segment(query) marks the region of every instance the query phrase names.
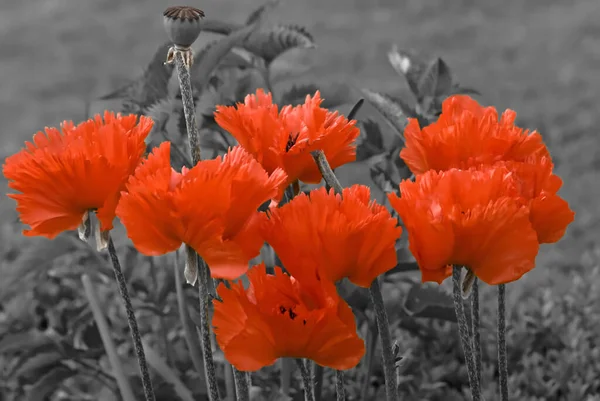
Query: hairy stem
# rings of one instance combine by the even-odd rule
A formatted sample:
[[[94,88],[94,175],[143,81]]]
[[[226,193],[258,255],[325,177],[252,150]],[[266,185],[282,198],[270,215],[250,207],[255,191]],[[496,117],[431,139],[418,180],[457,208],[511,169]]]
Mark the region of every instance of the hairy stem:
[[[462,296],[461,277],[462,266],[454,266],[452,278],[453,280],[453,295],[455,310],[457,318],[460,337],[463,351],[467,367],[468,377],[473,399],[475,401],[481,401],[480,389],[476,379],[475,364],[473,356],[471,339],[469,337],[469,327],[466,318]]]
[[[339,401],[345,401],[346,399],[344,385],[344,375],[343,371],[337,370],[336,371],[336,400]]]
[[[374,307],[378,329],[382,347],[382,353],[386,392],[386,401],[396,401],[399,399],[398,388],[394,356],[388,318],[378,278],[376,278],[373,282],[369,290]]]
[[[215,401],[220,400],[216,375],[215,366],[212,353],[212,348],[210,326],[208,313],[209,305],[208,278],[208,269],[204,262],[190,246],[186,245],[186,251],[188,259],[188,263],[191,270],[198,272],[198,284],[200,311],[200,332],[202,352],[204,363],[204,369],[209,392],[209,401]],[[196,266],[191,266],[194,262]]]
[[[280,390],[283,395],[289,396],[291,388],[291,382],[293,371],[294,371],[293,366],[293,361],[287,358],[280,358]],[[276,264],[281,266],[280,262]]]
[[[200,141],[196,121],[194,100],[193,98],[191,81],[189,69],[185,64],[181,51],[175,50],[174,55],[175,62],[182,98],[183,107],[189,143],[193,165],[197,164],[201,159]]]
[[[506,320],[505,316],[506,304],[506,293],[505,284],[498,285],[498,357],[499,379],[501,398],[502,401],[508,401],[509,397],[508,390],[508,373],[507,358],[506,335]]]
[[[178,310],[184,333],[184,337],[189,351],[192,362],[196,371],[199,375],[203,375],[205,370],[202,359],[202,352],[199,340],[196,331],[193,327],[193,323],[189,315],[189,312],[187,308],[187,301],[183,289],[178,253],[175,253],[174,269],[176,296],[178,306]]]
[[[335,193],[342,193],[343,189],[340,183],[328,162],[324,153],[322,150],[315,150],[311,154],[317,165],[326,183],[329,187],[334,189]]]
[[[81,279],[84,289],[87,298],[95,321],[97,326],[106,352],[122,397],[124,401],[135,401],[135,396],[125,373],[117,352],[115,345],[111,336],[108,324],[104,315],[103,309],[99,303],[97,294],[88,275],[83,275]]]
[[[482,353],[481,348],[480,317],[479,290],[478,279],[475,278],[472,285],[471,302],[471,318],[472,324],[473,346],[473,356],[475,364],[476,381],[481,388]]]
[[[324,367],[313,362],[312,365],[313,370],[312,374],[312,378],[314,386],[315,394],[315,401],[321,401],[322,397],[322,393],[324,374]]]
[[[123,274],[112,237],[108,238],[108,249],[114,273],[126,311],[127,319],[129,325],[140,370],[145,397],[146,401],[154,401],[155,397],[143,347],[142,340],[127,287],[125,276]]]
[[[237,397],[237,401],[250,401],[249,387],[246,373],[238,370],[234,367],[232,367],[234,377],[235,389]]]
[[[305,401],[315,401],[313,381],[311,377],[310,371],[306,364],[304,360],[300,359],[296,359],[296,362],[300,370],[302,379],[305,398]]]

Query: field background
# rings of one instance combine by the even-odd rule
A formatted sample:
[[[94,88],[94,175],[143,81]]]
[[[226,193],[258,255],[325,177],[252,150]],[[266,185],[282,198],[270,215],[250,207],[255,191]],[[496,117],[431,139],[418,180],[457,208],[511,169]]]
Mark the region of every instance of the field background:
[[[401,49],[413,48],[441,56],[449,63],[461,83],[483,92],[482,103],[517,110],[520,125],[540,130],[553,154],[558,173],[565,182],[562,192],[578,215],[559,245],[545,246],[538,260],[539,268],[529,275],[529,280],[556,270],[547,267],[567,268],[578,260],[580,253],[598,240],[600,208],[600,134],[597,129],[600,121],[600,0],[386,0],[286,0],[271,16],[272,21],[305,25],[314,36],[319,48],[306,54],[315,67],[310,74],[384,91],[405,92],[406,86],[389,65],[386,54],[394,43]],[[162,10],[176,3],[154,0],[29,0],[0,3],[0,138],[2,158],[16,151],[38,130],[71,119],[78,121],[84,118],[85,100],[111,91],[139,74],[156,49],[166,38],[162,25]],[[210,18],[241,22],[263,0],[207,0],[186,3],[203,9]],[[14,204],[4,196],[0,202],[3,223],[15,220]]]

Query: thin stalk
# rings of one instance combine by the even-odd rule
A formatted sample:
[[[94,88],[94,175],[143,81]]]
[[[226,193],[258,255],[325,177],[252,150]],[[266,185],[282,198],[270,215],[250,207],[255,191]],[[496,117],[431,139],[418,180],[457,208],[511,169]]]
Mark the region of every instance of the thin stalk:
[[[236,388],[233,369],[234,369],[230,363],[225,360],[223,364],[224,370],[224,377],[226,393],[225,400],[228,401],[236,401]]]
[[[285,395],[289,396],[291,388],[291,380],[294,369],[293,367],[293,363],[290,359],[286,358],[281,358],[280,361],[281,368],[280,369],[280,392]],[[276,264],[281,267],[280,261]]]
[[[339,401],[345,401],[346,399],[344,385],[344,376],[343,371],[337,370],[336,371],[336,400]]]
[[[479,291],[478,280],[479,279],[475,278],[472,285],[471,302],[471,317],[473,341],[473,356],[475,364],[476,381],[481,388],[482,360],[480,319]]]
[[[324,153],[322,150],[315,150],[311,154],[317,165],[326,183],[329,187],[334,189],[335,193],[342,193],[343,189],[340,183],[328,162]]]
[[[467,367],[469,382],[472,394],[473,401],[481,401],[480,387],[476,379],[475,364],[473,356],[471,339],[469,337],[469,327],[466,318],[462,296],[461,279],[461,274],[462,266],[454,266],[452,278],[453,280],[453,295],[455,310],[457,318],[462,347]]]
[[[81,278],[85,293],[91,308],[93,316],[97,326],[114,375],[116,381],[124,401],[135,401],[136,398],[125,373],[114,343],[111,336],[108,324],[104,315],[103,308],[99,305],[98,297],[89,276],[84,274]]]
[[[382,353],[386,391],[386,401],[395,401],[399,400],[398,388],[395,364],[388,318],[378,278],[376,278],[373,282],[369,290],[374,307],[379,334],[382,346]]]
[[[315,401],[314,392],[314,387],[313,383],[309,369],[303,359],[296,359],[296,362],[300,370],[302,379],[305,398],[305,401]]]
[[[312,379],[314,384],[315,396],[315,401],[322,401],[322,393],[324,374],[324,367],[313,362],[312,365],[313,372],[312,373]]]
[[[377,324],[369,320],[367,322],[368,327],[367,332],[367,337],[366,366],[366,370],[361,387],[361,400],[367,400],[370,388],[370,379],[372,374],[376,350],[378,333],[378,329]]]
[[[202,351],[196,330],[194,328],[187,307],[187,301],[184,293],[177,251],[175,254],[175,260],[173,264],[175,280],[176,296],[178,307],[178,311],[184,332],[184,336],[194,368],[199,375],[203,375],[204,371],[204,367],[202,359]]]
[[[125,277],[123,274],[112,237],[108,237],[108,249],[114,273],[126,311],[127,319],[129,325],[140,370],[145,397],[146,401],[154,401],[155,397],[143,347],[142,340],[129,294]]]
[[[509,397],[508,392],[508,373],[507,358],[506,335],[506,320],[505,316],[506,304],[506,293],[505,284],[498,285],[498,355],[499,375],[499,379],[501,398],[502,401],[508,401]]]
[[[237,401],[250,401],[250,396],[248,382],[245,372],[241,372],[234,367],[232,367],[233,371],[235,387],[235,391],[237,396]]]
[[[172,355],[173,354],[170,349],[170,344],[167,338],[167,331],[164,317],[161,313],[159,316],[159,327],[160,335],[162,342],[162,346],[166,359],[167,365],[171,367],[173,366]],[[158,279],[157,275],[156,266],[154,262],[154,258],[149,258],[150,269],[153,285],[153,289],[152,300],[154,305],[158,306],[159,302],[158,301],[159,290]]]
[[[202,352],[204,363],[204,369],[209,392],[209,401],[215,401],[220,400],[216,376],[216,372],[212,352],[212,347],[210,325],[208,313],[209,306],[208,275],[208,269],[203,261],[192,248],[186,245],[186,251],[188,255],[188,264],[196,264],[190,267],[192,271],[196,270],[198,273],[198,285],[200,309],[200,332]]]
[[[208,319],[208,309],[210,301],[208,287],[208,283],[209,271],[203,260],[199,258],[194,249],[186,245],[186,251],[188,255],[188,263],[195,263],[198,274],[198,281],[200,312],[201,325],[200,327],[202,351],[204,360],[205,373],[209,391],[209,401],[215,401],[220,400],[212,351],[210,329],[210,323]],[[182,52],[175,50],[174,57],[181,93],[190,150],[193,164],[196,165],[201,159],[200,140],[196,123],[195,108],[189,69],[184,60]]]

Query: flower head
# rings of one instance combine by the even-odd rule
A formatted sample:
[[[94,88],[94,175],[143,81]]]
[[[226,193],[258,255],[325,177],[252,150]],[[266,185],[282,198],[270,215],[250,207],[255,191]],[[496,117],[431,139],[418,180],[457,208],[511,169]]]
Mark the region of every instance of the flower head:
[[[135,115],[123,116],[105,111],[103,118],[99,115],[76,126],[67,120],[58,128],[46,128],[45,133],[39,132],[33,136],[33,143],[27,142],[25,148],[18,153],[7,158],[3,168],[4,175],[9,181],[9,187],[19,192],[7,195],[16,200],[21,221],[32,228],[23,232],[28,236],[42,236],[53,238],[64,231],[75,229],[80,225],[85,214],[91,210],[96,211],[102,232],[112,229],[115,210],[126,181],[141,161],[146,149],[145,140],[153,125],[152,120],[143,116],[138,120]]]
[[[309,196],[301,193],[283,207],[269,210],[269,220],[263,222],[262,232],[266,241],[271,245],[288,271],[300,280],[306,277],[316,275],[332,281],[337,281],[345,277],[360,287],[369,287],[376,277],[396,266],[397,258],[395,244],[402,231],[396,219],[392,217],[387,209],[371,200],[369,187],[357,185],[344,189],[342,197],[322,188],[311,191]]]
[[[507,283],[516,280],[534,268],[539,246],[536,233],[530,221],[530,207],[521,203],[513,174],[505,168],[487,168],[464,170],[452,169],[443,172],[429,171],[416,177],[416,182],[405,180],[400,185],[401,196],[389,194],[390,203],[399,214],[408,232],[409,246],[418,263],[422,273],[422,281],[435,281],[440,283],[451,274],[451,265],[463,265],[468,267],[483,281],[491,285]]]
[[[278,105],[272,103],[272,96],[259,89],[256,94],[247,95],[244,103],[234,106],[217,106],[215,120],[221,127],[233,135],[242,147],[252,154],[270,174],[275,168],[283,168],[289,176],[285,185],[297,180],[309,183],[319,183],[322,177],[311,155],[313,150],[322,150],[333,169],[356,159],[356,147],[353,143],[359,135],[359,131],[354,121],[348,121],[345,117],[321,107],[322,100],[318,91],[313,97],[307,96],[304,104],[297,106],[285,106],[278,112]]]
[[[241,147],[234,147],[222,158],[202,161],[190,169],[185,169],[180,173],[173,170],[170,163],[170,143],[164,141],[135,172],[127,184],[127,192],[123,193],[117,212],[136,248],[145,255],[161,255],[175,250],[185,243],[195,249],[204,259],[211,269],[212,276],[216,278],[234,279],[246,272],[249,260],[257,256],[264,242],[259,232],[260,221],[266,217],[257,211],[258,207],[277,194],[279,186],[286,180],[286,175],[280,168],[269,176],[259,163]]]
[[[539,243],[549,243],[558,241],[564,234],[567,227],[574,219],[574,214],[567,202],[557,195],[562,183],[561,179],[553,173],[553,164],[548,150],[539,133],[526,131],[514,125],[516,114],[513,110],[506,110],[498,121],[498,114],[493,107],[483,107],[468,96],[461,95],[450,97],[444,101],[442,113],[437,121],[421,130],[416,119],[411,119],[405,131],[406,146],[399,154],[415,174],[422,174],[429,170],[444,171],[454,168],[465,169],[497,166],[510,169],[519,189],[517,196],[531,206],[531,220],[538,234]]]
[[[274,275],[267,274],[265,266],[262,264],[251,268],[248,272],[250,287],[245,290],[241,282],[234,283],[229,290],[222,282],[218,288],[218,294],[222,301],[213,300],[214,308],[213,323],[217,341],[229,362],[238,369],[244,371],[255,371],[272,364],[280,357],[309,358],[319,365],[341,370],[353,368],[358,364],[365,352],[364,341],[358,337],[355,318],[350,308],[338,295],[333,283],[323,280],[300,281],[282,272],[277,266]]]

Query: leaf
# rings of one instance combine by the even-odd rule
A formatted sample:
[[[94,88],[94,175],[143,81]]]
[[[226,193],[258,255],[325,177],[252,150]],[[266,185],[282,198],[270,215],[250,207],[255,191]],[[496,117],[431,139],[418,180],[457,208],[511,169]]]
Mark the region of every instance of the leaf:
[[[359,162],[370,158],[385,151],[384,146],[383,135],[379,126],[375,121],[368,119],[368,120],[361,122],[362,128],[360,131],[360,136],[361,140],[357,147],[357,152],[356,161]]]
[[[260,19],[266,14],[271,11],[281,3],[281,0],[268,0],[256,9],[250,13],[245,23],[246,25],[250,25]]]
[[[404,130],[408,123],[407,121],[407,117],[402,108],[402,107],[387,95],[367,89],[363,89],[362,91],[365,97],[382,116],[391,127],[394,128],[400,138],[402,138],[402,142],[404,142]]]
[[[195,401],[192,393],[179,378],[177,373],[174,372],[160,356],[146,341],[142,340],[144,349],[148,363],[164,380],[173,386],[173,389],[178,397],[183,401]],[[203,394],[207,394],[206,389],[204,389]]]
[[[235,46],[237,46],[247,38],[258,27],[258,23],[242,28],[233,32],[227,36],[220,39],[209,44],[205,47],[195,57],[190,73],[193,86],[199,92],[198,95],[204,90],[209,81],[212,74],[219,63],[230,51]]]
[[[268,65],[276,58],[280,56],[287,51],[294,48],[309,49],[316,47],[312,35],[303,27],[295,25],[277,25],[267,30],[257,30],[244,41],[243,47],[249,51],[263,58]]]
[[[413,285],[404,299],[403,310],[410,316],[415,317],[432,318],[444,320],[452,322],[456,322],[456,318],[452,295],[438,286],[430,283],[418,284]]]
[[[202,19],[202,31],[207,32],[225,35],[228,35],[237,30],[242,29],[243,25],[232,23],[211,19]]]
[[[476,95],[481,96],[482,94],[478,90],[471,88],[467,87],[463,87],[458,84],[454,84],[451,91],[450,91],[449,95],[463,94],[466,95]]]
[[[132,112],[137,114],[146,108],[164,98],[168,95],[168,84],[173,72],[173,66],[164,63],[169,49],[172,45],[169,41],[159,46],[145,70],[142,76],[136,79],[130,83],[106,95],[100,97],[99,100],[107,100],[120,98],[124,99],[123,102],[124,112]]]
[[[418,94],[417,98],[419,102],[421,102],[426,99],[431,99],[442,96],[448,95],[452,89],[452,75],[449,66],[440,58],[436,58],[430,62],[420,78],[418,84]]]
[[[45,401],[59,388],[59,384],[70,377],[75,376],[78,372],[67,367],[61,364],[44,375],[30,387],[27,400],[32,401]]]
[[[21,359],[20,363],[15,367],[10,376],[18,378],[21,381],[28,381],[36,378],[58,365],[64,358],[60,352],[56,351],[45,351],[47,352],[37,353],[30,355]]]

